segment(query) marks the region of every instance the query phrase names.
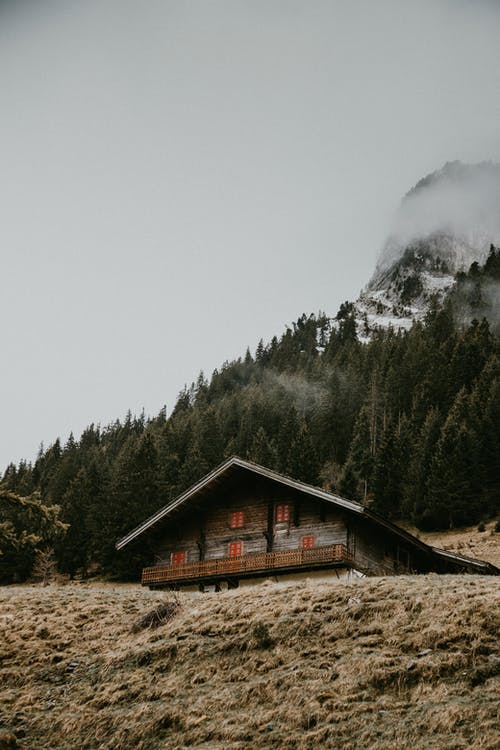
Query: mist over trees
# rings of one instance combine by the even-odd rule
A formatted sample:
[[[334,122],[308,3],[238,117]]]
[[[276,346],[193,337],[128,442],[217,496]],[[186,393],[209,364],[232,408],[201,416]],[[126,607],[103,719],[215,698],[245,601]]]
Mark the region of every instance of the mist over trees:
[[[44,541],[33,511],[21,510],[22,496],[39,496],[37,511],[57,522],[57,534],[48,534],[46,544],[53,545],[60,570],[73,576],[96,568],[124,577],[134,577],[150,558],[146,540],[116,553],[114,542],[229,456],[234,454],[369,505],[392,520],[412,522],[422,529],[443,529],[476,522],[499,513],[500,481],[498,462],[500,451],[500,363],[499,338],[486,319],[472,314],[486,308],[484,289],[499,288],[500,252],[493,247],[484,267],[473,264],[467,273],[458,274],[456,288],[444,304],[432,304],[423,323],[416,323],[409,331],[378,330],[368,344],[358,341],[352,304],[343,303],[334,321],[323,315],[303,315],[281,335],[232,362],[226,362],[207,379],[202,373],[192,385],[183,389],[169,417],[164,408],[154,418],[130,415],[105,427],[90,425],[76,441],[72,434],[64,446],[58,438],[48,449],[41,449],[34,463],[9,464],[1,481],[3,503],[18,503],[0,529],[10,545],[6,560],[12,560],[17,543],[22,559],[17,578],[28,576],[36,544],[25,554],[15,539],[30,529]]]

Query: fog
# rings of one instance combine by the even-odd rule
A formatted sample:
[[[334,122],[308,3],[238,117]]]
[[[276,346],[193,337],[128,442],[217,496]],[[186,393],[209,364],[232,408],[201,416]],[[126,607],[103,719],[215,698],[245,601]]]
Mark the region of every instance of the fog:
[[[484,260],[491,243],[500,244],[500,165],[488,163],[473,165],[466,165],[455,162],[446,165],[440,170],[424,179],[406,195],[395,217],[389,238],[384,246],[378,265],[379,269],[386,268],[400,257],[408,245],[431,235],[437,235],[434,246],[442,258],[448,251],[450,260],[455,255],[456,262],[452,266],[453,271],[468,266],[474,261]]]
[[[469,325],[474,320],[479,321],[486,317],[490,328],[497,336],[500,335],[500,281],[491,279],[481,280],[480,288],[476,283],[469,281],[462,284],[462,292],[454,309],[456,319],[460,325]],[[474,298],[474,305],[470,305],[469,299]],[[478,289],[480,290],[480,300],[477,299]]]

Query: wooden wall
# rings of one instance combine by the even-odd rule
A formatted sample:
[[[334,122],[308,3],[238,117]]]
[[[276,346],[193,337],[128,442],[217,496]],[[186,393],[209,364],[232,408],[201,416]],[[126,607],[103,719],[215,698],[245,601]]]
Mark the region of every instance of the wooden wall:
[[[299,501],[289,496],[288,501],[291,507],[290,521],[282,523],[276,523],[274,515],[273,551],[302,548],[302,537],[310,535],[314,536],[314,547],[338,544],[347,544],[347,532],[346,525],[338,509],[319,500],[311,500],[306,498]],[[281,498],[280,502],[287,502],[287,498]]]
[[[226,499],[222,498],[220,502],[211,502],[211,510],[207,512],[205,529],[206,541],[206,559],[217,559],[229,556],[229,543],[235,541],[241,541],[243,555],[267,551],[267,540],[266,535],[267,527],[268,507],[266,499],[248,489],[244,489],[233,493]],[[231,511],[244,511],[244,524],[243,528],[231,529],[230,524]]]
[[[162,562],[170,564],[172,552],[186,551],[186,562],[194,562],[200,560],[200,520],[198,514],[193,514],[178,520],[173,519],[172,523],[168,525],[167,529],[162,537],[157,549],[154,564]]]
[[[184,550],[186,554],[186,562],[194,562],[203,559],[219,559],[229,556],[229,544],[234,541],[241,541],[243,555],[276,550],[301,549],[303,536],[314,536],[314,546],[326,546],[336,544],[347,544],[347,530],[341,511],[319,500],[313,500],[292,491],[255,482],[254,486],[242,487],[208,498],[202,506],[187,508],[179,519],[173,518],[166,526],[158,545],[155,562],[170,562],[172,553]],[[279,503],[289,505],[290,515],[288,521],[276,523],[276,507]],[[230,527],[231,511],[244,511],[244,527],[235,529]]]
[[[350,526],[350,547],[360,570],[376,575],[390,575],[407,573],[426,572],[429,568],[428,562],[418,550],[406,543],[395,535],[376,527],[361,519],[357,519]]]

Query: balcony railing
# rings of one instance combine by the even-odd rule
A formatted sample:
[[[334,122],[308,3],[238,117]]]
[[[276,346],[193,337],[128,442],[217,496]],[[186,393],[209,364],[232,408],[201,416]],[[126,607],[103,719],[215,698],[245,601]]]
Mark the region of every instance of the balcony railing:
[[[346,546],[342,544],[328,546],[253,554],[230,558],[215,559],[175,565],[163,564],[143,569],[142,574],[142,585],[149,585],[167,584],[171,583],[215,580],[227,577],[236,577],[243,574],[262,574],[274,572],[284,572],[304,568],[309,569],[342,562],[350,564],[351,560]]]

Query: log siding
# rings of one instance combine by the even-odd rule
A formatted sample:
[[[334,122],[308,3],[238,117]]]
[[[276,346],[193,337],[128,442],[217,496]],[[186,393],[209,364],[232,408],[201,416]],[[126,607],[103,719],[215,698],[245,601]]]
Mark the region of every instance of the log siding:
[[[325,508],[321,514],[317,501],[305,500],[301,502],[299,515],[291,514],[290,520],[284,523],[274,523],[273,550],[280,551],[300,548],[302,543],[302,537],[312,535],[315,539],[315,546],[320,547],[338,544],[343,544],[347,546],[347,527],[340,511],[334,508]],[[325,520],[319,519],[322,514]]]
[[[347,529],[341,513],[332,508],[325,508],[320,512],[317,502],[306,501],[300,504],[300,515],[293,511],[297,504],[293,497],[272,499],[243,492],[243,496],[232,496],[211,504],[204,512],[194,511],[196,518],[191,517],[165,535],[157,559],[158,563],[169,564],[174,553],[185,551],[187,564],[203,560],[222,559],[229,556],[230,545],[235,542],[242,542],[243,554],[250,555],[265,552],[301,549],[303,537],[314,536],[314,547],[322,547],[339,544],[347,545]],[[288,519],[284,521],[277,521],[276,507],[285,505],[289,507]],[[244,522],[242,526],[235,528],[230,523],[237,512],[243,513]]]

